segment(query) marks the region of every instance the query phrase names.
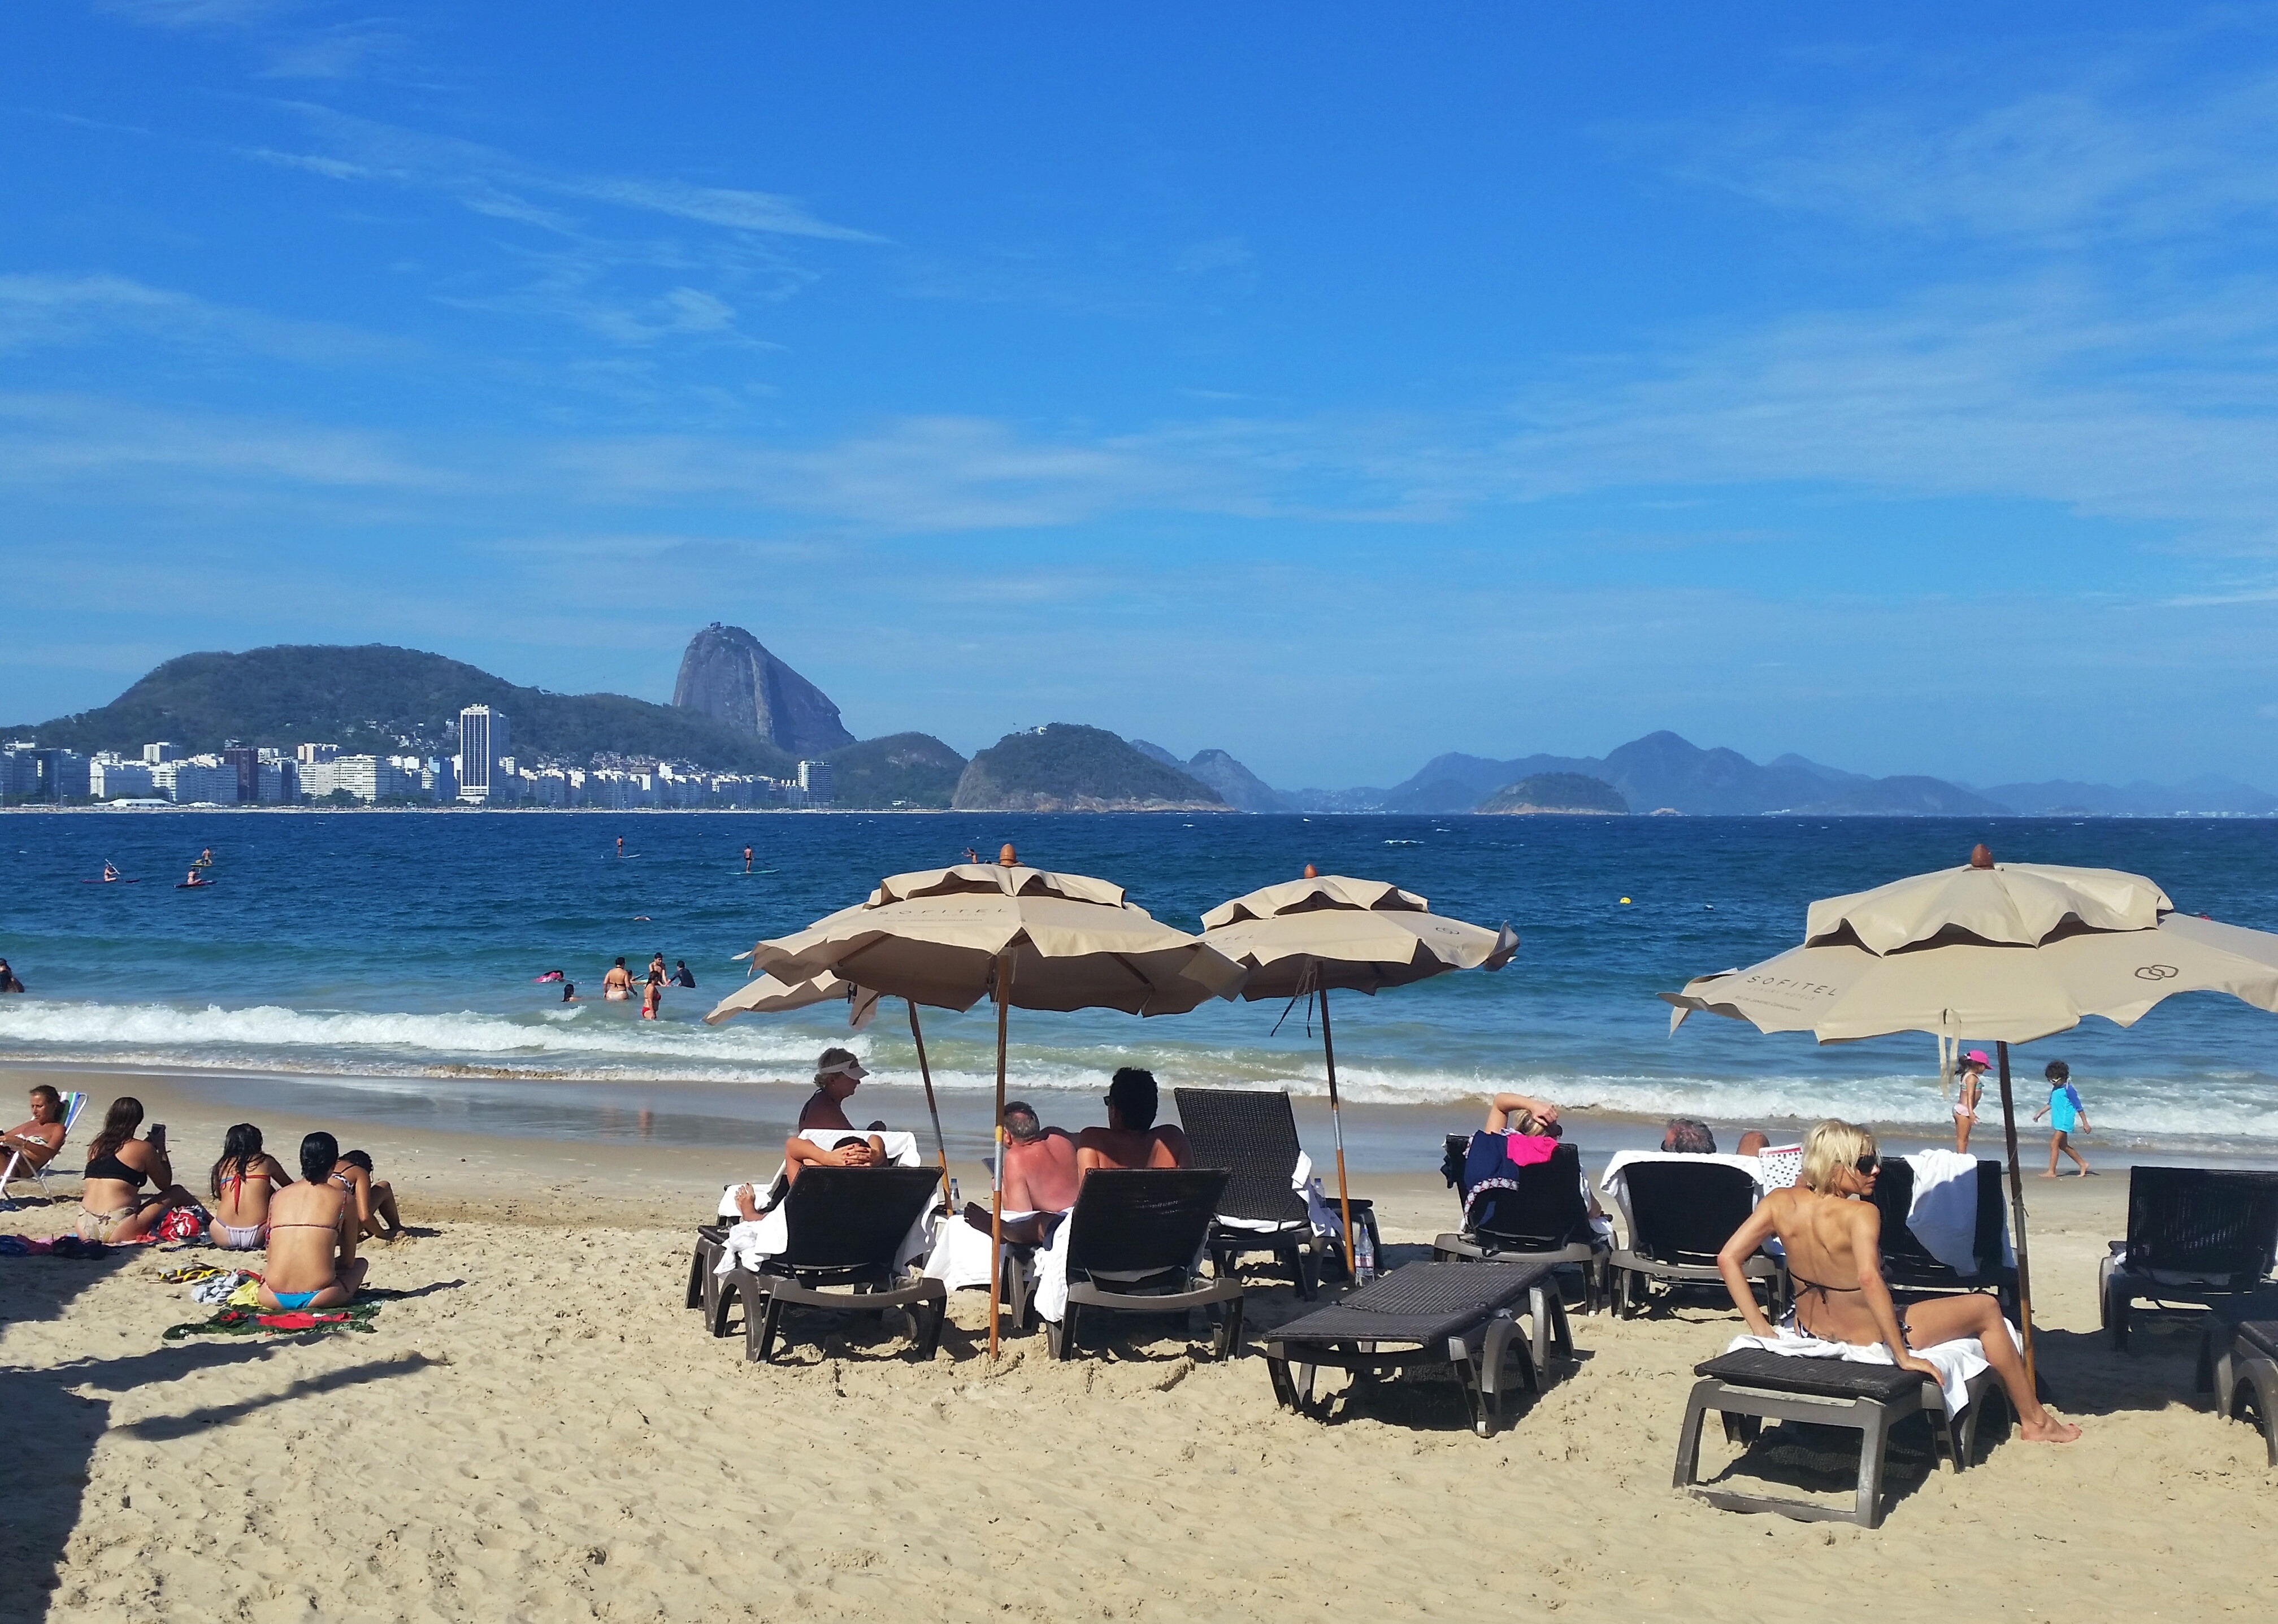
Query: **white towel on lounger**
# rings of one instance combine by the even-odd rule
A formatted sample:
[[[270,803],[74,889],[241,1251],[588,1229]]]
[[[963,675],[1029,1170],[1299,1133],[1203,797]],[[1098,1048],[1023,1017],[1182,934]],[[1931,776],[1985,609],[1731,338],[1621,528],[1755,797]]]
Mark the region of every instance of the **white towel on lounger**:
[[[765,1186],[751,1181],[762,1216],[755,1222],[738,1222],[730,1229],[715,1273],[723,1277],[738,1267],[755,1269],[761,1259],[784,1252],[789,1245],[787,1217],[780,1201],[789,1184],[782,1170]],[[898,1273],[912,1261],[927,1255],[932,1246],[936,1212],[930,1205],[906,1233],[893,1266]],[[878,1131],[891,1165],[914,1166],[922,1164],[914,1133]],[[871,1132],[860,1130],[819,1129],[799,1135],[819,1148],[830,1149],[849,1137],[868,1138]],[[719,1210],[722,1217],[737,1217],[738,1211],[734,1197],[738,1185],[724,1187]]]
[[[1308,1154],[1300,1150],[1291,1178],[1291,1189],[1305,1201],[1309,1224],[1315,1235],[1342,1237],[1342,1226],[1337,1210],[1326,1199]],[[1285,1227],[1276,1221],[1237,1217],[1220,1215],[1216,1221],[1225,1227],[1269,1233]]]
[[[1862,1345],[1831,1341],[1798,1330],[1791,1320],[1783,1322],[1770,1338],[1746,1334],[1734,1337],[1726,1353],[1756,1347],[1785,1356],[1828,1359],[1888,1366],[1896,1364],[1888,1348],[1880,1343]],[[1959,1416],[1968,1402],[1967,1384],[1990,1368],[1980,1340],[1968,1337],[1912,1351],[1938,1369],[1941,1389],[1949,1414]],[[2022,1342],[2015,1327],[2004,1320],[2013,1342],[2022,1352]]]
[[[739,1210],[734,1198],[736,1190],[746,1182],[752,1186],[756,1203],[764,1210],[778,1201],[788,1183],[781,1168],[770,1179],[743,1179],[725,1185],[716,1210],[719,1218],[737,1220]],[[914,1133],[897,1131],[876,1131],[892,1166],[922,1166],[923,1161]],[[831,1149],[850,1137],[868,1140],[873,1131],[824,1128],[797,1135],[821,1149]]]
[[[990,1233],[965,1221],[961,1215],[952,1215],[941,1225],[923,1271],[927,1277],[940,1280],[948,1291],[988,1286],[992,1277],[990,1262],[991,1246]],[[1006,1210],[1002,1216],[1006,1224],[1039,1216],[1035,1212]],[[999,1256],[1010,1254],[1010,1245],[1001,1247]]]

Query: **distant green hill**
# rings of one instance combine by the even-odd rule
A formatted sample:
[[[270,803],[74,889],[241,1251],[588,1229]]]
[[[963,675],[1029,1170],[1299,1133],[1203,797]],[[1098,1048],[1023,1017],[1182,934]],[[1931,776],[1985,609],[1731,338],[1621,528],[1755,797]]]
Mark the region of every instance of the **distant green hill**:
[[[456,748],[456,715],[467,705],[485,704],[508,713],[513,753],[525,761],[540,756],[581,760],[600,752],[692,761],[714,769],[790,776],[796,764],[786,753],[753,736],[701,714],[613,694],[565,695],[516,685],[468,665],[424,652],[376,645],[279,645],[238,653],[206,652],[184,655],[157,667],[107,706],[0,734],[78,750],[130,750],[164,739],[194,752],[218,749],[228,740],[284,747],[305,742],[335,743],[348,751],[451,751]]]
[[[909,732],[864,741],[834,750],[825,758],[832,773],[832,804],[843,808],[947,808],[967,761],[939,739],[921,733]]]
[[[1482,813],[1569,812],[1626,814],[1630,807],[1614,786],[1592,776],[1570,773],[1547,773],[1530,776],[1495,790],[1474,809]]]
[[[1057,722],[1035,731],[1010,735],[973,758],[958,782],[952,803],[956,809],[1038,812],[1085,811],[1227,810],[1219,793],[1180,770],[1150,759],[1110,731]]]

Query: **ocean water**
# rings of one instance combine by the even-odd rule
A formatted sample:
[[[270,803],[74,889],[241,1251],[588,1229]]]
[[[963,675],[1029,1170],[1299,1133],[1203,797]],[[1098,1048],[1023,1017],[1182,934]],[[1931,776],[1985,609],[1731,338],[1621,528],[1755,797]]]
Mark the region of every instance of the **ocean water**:
[[[900,1005],[850,1041],[832,1008],[703,1026],[699,1017],[744,976],[730,955],[860,898],[879,877],[1015,843],[1027,862],[1113,879],[1158,918],[1190,930],[1218,900],[1318,867],[1398,882],[1451,915],[1517,929],[1523,946],[1503,972],[1455,974],[1372,998],[1339,994],[1334,1010],[1342,1091],[1376,1116],[1426,1107],[1443,1117],[1505,1087],[1645,1123],[1680,1111],[1723,1123],[1788,1123],[1834,1113],[1936,1135],[1948,1121],[1927,1036],[1824,1047],[1701,1016],[1672,1035],[1657,990],[1768,956],[1798,941],[1809,901],[1958,861],[1983,837],[2006,859],[2118,866],[2153,876],[2185,911],[2278,930],[2278,821],[1863,820],[534,813],[88,812],[0,816],[0,946],[32,993],[0,1002],[0,1063],[96,1064],[262,1075],[266,1089],[392,1093],[503,1121],[538,1120],[550,1103],[678,1102],[797,1083],[824,1043],[846,1041],[886,1078],[913,1078],[914,1057]],[[2039,1105],[2044,1060],[2068,1059],[2106,1146],[2278,1155],[2278,1018],[2211,995],[2174,999],[2126,1033],[2098,1021],[2017,1051],[2020,1109]],[[1325,1089],[1318,1031],[1278,1003],[1230,1003],[1174,1018],[1013,1013],[1013,1091],[1069,1100],[1095,1095],[1118,1064],[1148,1064],[1166,1083]],[[986,1010],[922,1012],[936,1085],[954,1102],[992,1086],[993,1019]],[[619,954],[638,972],[654,950],[689,962],[700,987],[671,992],[661,1022],[597,1000],[604,969]],[[216,852],[216,889],[173,888],[202,847]],[[537,974],[559,967],[594,1001],[567,1008]],[[91,885],[107,858],[139,884]]]

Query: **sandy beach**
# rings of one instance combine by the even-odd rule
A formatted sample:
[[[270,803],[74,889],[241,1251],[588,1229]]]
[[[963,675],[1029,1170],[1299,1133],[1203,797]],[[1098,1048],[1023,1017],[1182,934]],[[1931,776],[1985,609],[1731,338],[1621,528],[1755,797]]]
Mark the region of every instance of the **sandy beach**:
[[[2278,1484],[2251,1429],[2219,1421],[2190,1388],[2196,1332],[2155,1328],[2114,1357],[2096,1335],[2095,1260],[2124,1226],[2126,1174],[2029,1187],[2043,1371],[2084,1440],[2063,1450],[2004,1441],[1961,1477],[1901,1456],[1896,1504],[1878,1532],[1722,1513],[1672,1492],[1669,1475],[1692,1364],[1721,1351],[1738,1319],[1697,1308],[1628,1322],[1577,1316],[1578,1359],[1492,1440],[1472,1436],[1451,1386],[1407,1383],[1325,1423],[1277,1411],[1258,1356],[1214,1364],[1158,1321],[1135,1340],[1058,1365],[1027,1335],[993,1368],[981,1352],[985,1297],[964,1292],[930,1365],[868,1329],[754,1368],[681,1306],[691,1231],[727,1177],[771,1170],[769,1152],[597,1146],[378,1130],[363,1136],[419,1233],[371,1251],[373,1285],[417,1294],[382,1304],[372,1336],[162,1342],[164,1327],[207,1315],[159,1273],[218,1254],[132,1249],[96,1262],[4,1257],[5,1406],[34,1457],[0,1510],[0,1619],[929,1617],[1253,1618],[1270,1613],[1426,1615],[1572,1606],[1608,1617],[1805,1618],[1845,1597],[1899,1619],[2100,1610],[2164,1617],[2267,1613],[2278,1601],[2267,1552],[2278,1528]],[[1436,1173],[1365,1178],[1399,1262],[1454,1214]],[[169,1126],[187,1182],[231,1118],[154,1079],[88,1079],[99,1101],[131,1086]],[[4,1228],[40,1236],[68,1230],[73,1200],[9,1214]],[[1253,1274],[1252,1328],[1292,1316],[1292,1292]],[[1788,1485],[1845,1493],[1852,1456]],[[317,1125],[271,1112],[262,1121],[274,1148]],[[1712,1427],[1704,1470],[1731,1459]]]

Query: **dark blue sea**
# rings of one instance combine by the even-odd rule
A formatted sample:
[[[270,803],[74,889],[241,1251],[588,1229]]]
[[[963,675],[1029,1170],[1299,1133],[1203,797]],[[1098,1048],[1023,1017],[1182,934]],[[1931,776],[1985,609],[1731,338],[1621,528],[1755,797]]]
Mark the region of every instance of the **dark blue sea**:
[[[1793,945],[1809,901],[1961,861],[1981,837],[2004,859],[2113,866],[2152,875],[2185,911],[2278,930],[2278,821],[1261,817],[460,812],[114,812],[0,816],[0,949],[32,990],[0,1003],[0,1060],[262,1076],[266,1087],[353,1090],[478,1125],[559,1125],[598,1100],[646,1106],[797,1081],[823,1043],[845,1040],[841,1009],[704,1025],[699,1018],[745,973],[731,955],[860,899],[880,877],[1014,842],[1028,863],[1113,879],[1158,918],[1190,930],[1218,900],[1318,867],[1400,883],[1448,914],[1518,930],[1522,949],[1502,972],[1456,974],[1373,998],[1341,995],[1334,1011],[1342,1087],[1359,1105],[1469,1115],[1475,1096],[1509,1086],[1641,1122],[1683,1111],[1727,1125],[1844,1115],[1934,1135],[1947,1120],[1929,1036],[1826,1047],[1700,1016],[1673,1035],[1657,992]],[[2066,1057],[2106,1145],[2256,1153],[2278,1147],[2278,1018],[2209,995],[2177,998],[2124,1033],[2097,1020],[2018,1052],[2021,1074]],[[1318,1033],[1278,1004],[1238,1003],[1173,1018],[1014,1013],[1012,1079],[1015,1093],[1089,1100],[1120,1064],[1150,1064],[1165,1082],[1324,1088]],[[694,970],[700,987],[671,994],[661,1022],[641,1023],[628,1004],[560,1004],[558,987],[531,979],[557,967],[590,995],[617,954],[638,969],[657,950]],[[969,1102],[990,1086],[994,1022],[985,1010],[924,1012],[937,1086]],[[898,1004],[851,1042],[886,1078],[913,1077],[913,1047]],[[212,848],[214,889],[177,890],[192,857]],[[109,859],[138,884],[88,884]]]

